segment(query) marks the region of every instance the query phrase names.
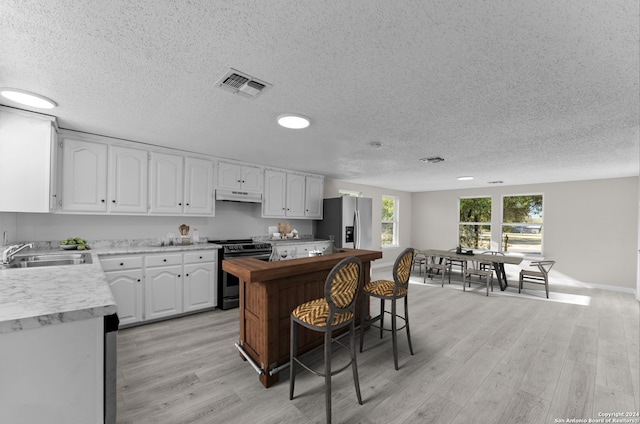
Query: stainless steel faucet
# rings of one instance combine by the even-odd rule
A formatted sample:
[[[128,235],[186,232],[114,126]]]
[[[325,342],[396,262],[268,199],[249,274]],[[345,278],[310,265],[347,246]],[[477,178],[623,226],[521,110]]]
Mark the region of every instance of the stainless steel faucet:
[[[2,256],[2,264],[8,264],[13,258],[16,254],[24,249],[29,248],[33,248],[33,244],[29,243],[30,244],[14,245],[10,246],[3,251]]]

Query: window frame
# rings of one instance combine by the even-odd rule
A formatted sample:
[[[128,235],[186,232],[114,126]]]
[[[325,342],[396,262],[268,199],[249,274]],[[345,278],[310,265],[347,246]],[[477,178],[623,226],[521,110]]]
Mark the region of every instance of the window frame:
[[[529,193],[507,194],[502,194],[500,200],[500,210],[501,214],[500,219],[500,251],[506,253],[512,253],[528,255],[538,255],[542,256],[544,251],[544,221],[545,197],[543,192],[530,192]],[[522,197],[525,196],[540,196],[542,201],[541,215],[541,222],[537,223],[525,222],[505,222],[504,199],[508,197]],[[539,226],[540,228],[539,232],[540,236],[540,251],[512,251],[505,249],[504,242],[505,244],[504,235],[504,226],[510,226],[514,227],[519,226]]]
[[[493,196],[489,195],[478,195],[476,196],[459,196],[457,204],[457,219],[458,223],[457,228],[457,245],[466,249],[481,250],[491,250],[493,235],[492,233],[493,229],[493,222],[494,216],[493,211],[494,205]],[[482,221],[476,222],[468,221],[461,221],[461,201],[464,199],[489,199],[491,204],[488,221]],[[461,226],[487,226],[489,236],[488,245],[486,249],[482,247],[462,246],[461,239]]]
[[[381,227],[380,225],[381,233],[381,248],[395,248],[399,247],[399,236],[398,232],[399,226],[399,200],[400,200],[398,196],[382,194],[381,197]],[[384,203],[383,199],[393,199],[393,220],[383,220],[382,207]],[[391,244],[383,244],[383,237],[385,233],[383,230],[383,224],[392,224],[392,240]]]

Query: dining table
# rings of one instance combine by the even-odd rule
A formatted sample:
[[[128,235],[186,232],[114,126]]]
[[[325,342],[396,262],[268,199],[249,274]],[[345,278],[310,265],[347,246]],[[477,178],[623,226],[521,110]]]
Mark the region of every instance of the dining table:
[[[417,250],[428,257],[433,256],[444,258],[448,258],[465,261],[475,261],[485,263],[491,263],[495,271],[502,292],[507,288],[507,280],[504,265],[509,264],[517,265],[521,263],[524,258],[520,256],[495,254],[481,253],[474,253],[471,251],[463,251],[461,254],[454,251],[434,249]]]

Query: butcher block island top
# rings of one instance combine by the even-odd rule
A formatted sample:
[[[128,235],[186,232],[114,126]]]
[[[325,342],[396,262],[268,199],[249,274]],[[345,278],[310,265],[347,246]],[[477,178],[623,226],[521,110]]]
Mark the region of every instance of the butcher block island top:
[[[223,270],[238,277],[240,286],[240,331],[238,344],[241,351],[241,357],[247,357],[257,369],[261,383],[267,388],[279,381],[278,373],[280,368],[289,362],[290,313],[301,303],[323,297],[325,280],[332,268],[342,259],[353,256],[357,257],[363,262],[361,285],[369,281],[371,261],[382,258],[382,252],[378,251],[355,249],[342,249],[339,253],[327,255],[273,262],[266,262],[251,258],[226,259],[221,262]],[[322,334],[301,328],[298,339],[298,352],[302,353],[321,345],[323,341]],[[361,313],[357,310],[355,322],[359,322]]]

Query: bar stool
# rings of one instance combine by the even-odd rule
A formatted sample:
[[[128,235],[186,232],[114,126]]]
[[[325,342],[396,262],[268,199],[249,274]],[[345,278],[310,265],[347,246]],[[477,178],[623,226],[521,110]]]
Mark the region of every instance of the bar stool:
[[[392,331],[392,337],[395,369],[398,370],[397,331],[406,328],[408,343],[411,355],[413,355],[409,326],[408,305],[407,297],[409,280],[413,260],[414,252],[414,248],[407,248],[398,256],[394,264],[393,271],[393,275],[394,281],[384,280],[380,280],[367,283],[363,288],[363,293],[361,303],[361,311],[365,310],[366,303],[370,297],[380,298],[380,313],[375,317],[371,317],[363,318],[360,335],[360,353],[363,349],[364,331],[365,326],[370,325],[380,328],[380,338],[383,338],[383,330]],[[404,297],[404,316],[397,316],[396,301]],[[384,328],[384,313],[391,314],[391,330]],[[385,300],[390,300],[392,307],[391,312],[385,311]],[[396,327],[396,318],[404,320],[404,326],[398,329]],[[380,321],[379,325],[372,325],[375,321]]]
[[[362,264],[360,259],[355,257],[348,257],[336,264],[325,280],[324,297],[301,304],[292,311],[291,316],[290,351],[290,400],[293,399],[297,363],[314,375],[325,377],[326,421],[331,424],[331,376],[344,370],[351,364],[358,403],[362,405],[357,368],[355,345],[355,310],[356,300],[361,286],[360,282],[362,278]],[[316,331],[324,333],[324,372],[319,372],[310,368],[297,357],[297,325]],[[333,340],[339,345],[346,348],[340,341],[332,339],[332,331],[349,326],[350,348],[351,360],[339,370],[331,371],[331,345]]]

